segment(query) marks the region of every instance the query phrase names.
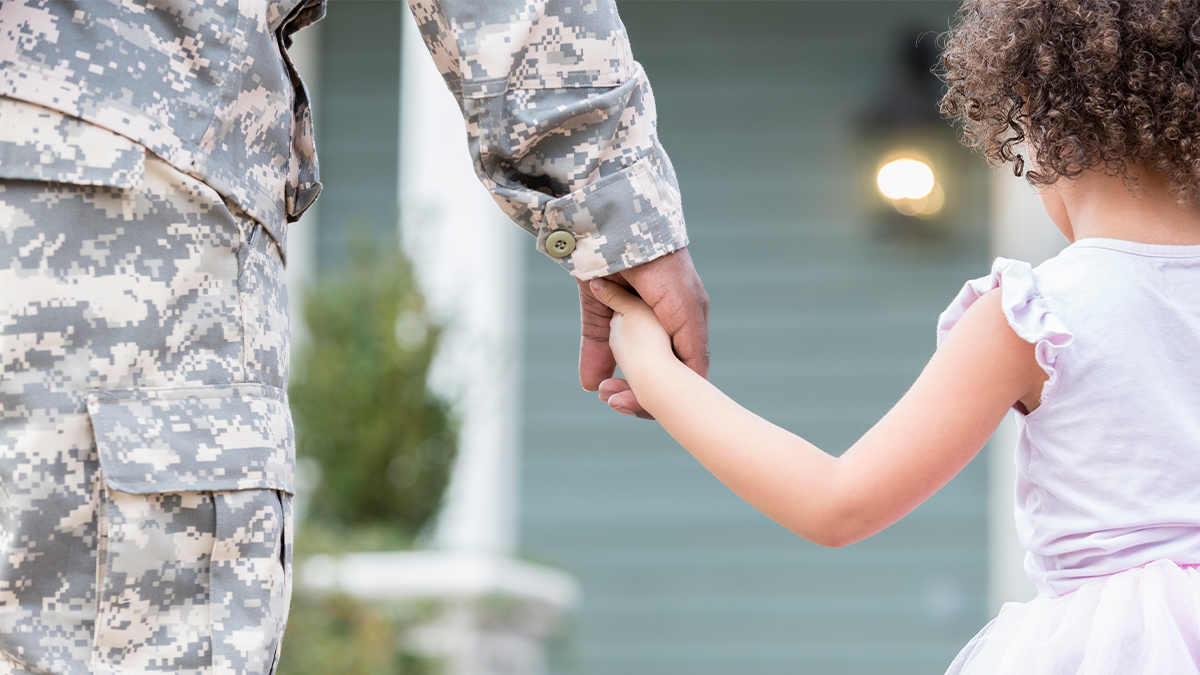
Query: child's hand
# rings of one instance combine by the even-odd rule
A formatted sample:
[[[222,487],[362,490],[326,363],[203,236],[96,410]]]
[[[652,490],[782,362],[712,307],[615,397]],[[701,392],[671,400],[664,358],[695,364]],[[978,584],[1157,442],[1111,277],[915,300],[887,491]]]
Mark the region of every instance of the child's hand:
[[[611,321],[610,346],[623,374],[629,381],[634,393],[638,394],[638,381],[648,377],[655,366],[668,362],[677,363],[678,359],[672,349],[670,337],[661,324],[652,310],[644,301],[616,283],[596,278],[590,282],[594,296],[615,311]]]

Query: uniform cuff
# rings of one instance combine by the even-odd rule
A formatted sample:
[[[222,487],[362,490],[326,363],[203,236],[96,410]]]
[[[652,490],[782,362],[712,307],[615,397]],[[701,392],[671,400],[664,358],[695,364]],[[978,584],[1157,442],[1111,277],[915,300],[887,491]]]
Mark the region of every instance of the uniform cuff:
[[[538,234],[537,249],[553,258],[576,277],[585,280],[608,275],[649,261],[685,247],[688,243],[678,187],[672,181],[655,170],[652,159],[647,157],[616,173],[546,204]],[[560,232],[570,235],[573,247],[565,235]]]

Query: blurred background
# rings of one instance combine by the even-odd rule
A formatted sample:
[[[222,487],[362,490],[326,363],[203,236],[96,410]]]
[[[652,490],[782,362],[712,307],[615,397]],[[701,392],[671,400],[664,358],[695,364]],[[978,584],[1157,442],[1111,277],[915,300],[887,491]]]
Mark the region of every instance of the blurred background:
[[[302,460],[295,600],[280,672],[621,675],[940,673],[1004,602],[1033,597],[1012,532],[1012,431],[1004,425],[991,445],[943,490],[894,527],[862,543],[830,551],[795,537],[729,492],[654,424],[617,415],[577,385],[578,303],[574,281],[497,210],[469,167],[461,117],[418,37],[404,1],[330,0],[327,19],[299,34],[291,53],[312,92],[324,191],[317,205],[290,232],[289,266],[295,333],[292,398]],[[1027,186],[956,145],[956,131],[935,112],[941,84],[928,73],[958,3],[944,0],[620,0],[617,6],[657,98],[659,135],[678,171],[694,261],[711,297],[712,381],[745,406],[838,455],[901,397],[933,352],[936,318],[968,279],[985,275],[995,254],[1040,262],[1064,244]]]

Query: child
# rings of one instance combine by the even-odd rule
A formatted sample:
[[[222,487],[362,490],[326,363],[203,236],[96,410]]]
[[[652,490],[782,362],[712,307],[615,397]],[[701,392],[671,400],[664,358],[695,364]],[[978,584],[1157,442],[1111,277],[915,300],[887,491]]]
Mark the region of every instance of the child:
[[[1012,162],[1019,176],[1024,166],[1020,143],[1028,150],[1031,180],[1051,217],[1072,245],[1035,270],[1025,263],[998,258],[989,276],[969,282],[939,320],[937,351],[905,397],[846,453],[836,458],[739,406],[675,359],[669,338],[644,302],[612,282],[592,281],[594,294],[615,310],[609,343],[638,401],[719,479],[757,508],[801,536],[827,546],[847,546],[894,523],[942,487],[980,450],[1011,407],[1018,411],[1017,526],[1040,597],[1026,604],[1011,603],[958,655],[950,674],[1200,674],[1200,411],[1200,158],[1200,2],[1181,0],[966,0],[946,44],[944,110],[962,120],[967,138],[996,163]]]

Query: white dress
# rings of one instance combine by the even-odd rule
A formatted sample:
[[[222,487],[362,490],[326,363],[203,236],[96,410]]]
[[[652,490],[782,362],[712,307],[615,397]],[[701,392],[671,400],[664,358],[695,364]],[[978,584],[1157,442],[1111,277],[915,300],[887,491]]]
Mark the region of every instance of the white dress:
[[[1009,603],[959,654],[946,675],[1200,675],[1200,504],[1200,246],[1153,245],[1106,239],[1083,239],[1035,270],[1021,262],[997,258],[991,275],[970,282],[939,319],[939,344],[968,307],[987,291],[1001,287],[1003,312],[1014,331],[1035,347],[1036,358],[1048,375],[1040,405],[1030,414],[1018,414],[1016,518],[1019,539],[1027,550],[1025,569],[1038,586],[1039,596],[1029,603]]]

